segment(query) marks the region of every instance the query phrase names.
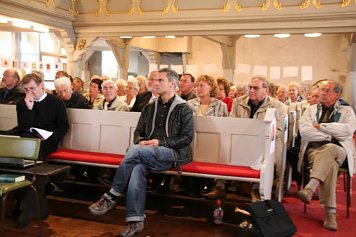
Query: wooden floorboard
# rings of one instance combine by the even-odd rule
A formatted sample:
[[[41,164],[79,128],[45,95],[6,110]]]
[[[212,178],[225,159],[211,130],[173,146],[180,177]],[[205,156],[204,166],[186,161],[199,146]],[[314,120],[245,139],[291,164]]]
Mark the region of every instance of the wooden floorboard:
[[[237,215],[231,211],[226,211],[226,223],[222,226],[217,226],[212,223],[212,214],[214,207],[214,201],[204,200],[194,197],[175,195],[158,194],[150,191],[147,197],[145,228],[143,232],[134,236],[141,237],[141,236],[160,237],[171,237],[194,236],[198,237],[213,236],[225,237],[236,235],[236,224],[238,220]],[[124,199],[119,199],[118,204],[115,209],[103,216],[97,217],[90,214],[88,210],[88,206],[99,197],[102,192],[82,189],[80,190],[69,190],[71,196],[66,193],[61,193],[47,197],[50,213],[49,217],[44,221],[45,225],[45,236],[58,237],[110,237],[115,236],[125,227],[124,217],[125,211],[124,206]],[[14,219],[8,218],[6,223],[7,229],[3,237],[27,237],[38,236],[38,226],[36,221],[32,222],[28,227],[21,229],[16,229]],[[225,202],[226,210],[233,210],[234,203]]]

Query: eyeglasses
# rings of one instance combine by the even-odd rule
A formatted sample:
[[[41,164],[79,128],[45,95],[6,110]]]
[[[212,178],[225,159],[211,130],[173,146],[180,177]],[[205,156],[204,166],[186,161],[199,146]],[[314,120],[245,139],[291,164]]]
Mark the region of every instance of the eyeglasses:
[[[321,88],[320,91],[327,93],[336,92],[332,89],[329,89]]]
[[[263,87],[253,86],[249,86],[249,90],[253,90],[252,89],[256,91],[262,89],[266,89]]]

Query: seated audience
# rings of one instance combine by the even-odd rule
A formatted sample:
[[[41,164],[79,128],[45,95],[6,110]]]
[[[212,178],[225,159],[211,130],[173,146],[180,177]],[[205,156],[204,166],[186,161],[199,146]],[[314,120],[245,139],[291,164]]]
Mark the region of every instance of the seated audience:
[[[25,98],[19,101],[16,107],[17,113],[18,126],[14,129],[18,135],[23,136],[35,137],[36,134],[29,132],[30,128],[34,127],[53,132],[53,134],[47,139],[41,141],[40,154],[40,159],[45,159],[48,155],[56,150],[59,143],[66,133],[69,127],[66,108],[62,100],[61,100],[56,96],[48,94],[44,91],[44,83],[41,77],[35,73],[31,73],[24,76],[21,82],[23,88],[26,94]]]
[[[229,112],[231,111],[231,107],[233,102],[233,99],[229,97],[227,97],[227,94],[230,90],[230,85],[229,81],[226,78],[220,77],[216,79],[218,80],[217,81],[218,87],[219,88],[218,92],[216,96],[216,98],[224,102],[227,106],[228,113]]]
[[[139,84],[139,89],[138,94],[143,94],[147,92],[148,90],[148,81],[146,77],[144,76],[137,76],[136,79],[138,80]]]
[[[310,162],[310,179],[304,188],[297,193],[298,197],[305,203],[310,203],[314,192],[320,185],[320,203],[323,204],[325,211],[325,217],[322,225],[325,229],[334,230],[338,229],[336,218],[336,187],[338,172],[338,168],[346,162],[351,176],[355,173],[355,150],[353,137],[356,127],[356,119],[353,109],[349,106],[345,106],[341,105],[339,99],[342,93],[342,87],[338,82],[331,80],[327,80],[320,85],[320,103],[308,107],[300,120],[299,128],[302,139],[301,151],[299,165],[300,170],[302,161]]]
[[[188,73],[183,73],[185,74],[182,74],[179,80],[179,89],[181,98],[187,101],[191,99],[192,99],[196,98],[196,94],[194,92],[194,85],[195,79],[192,75]]]
[[[191,162],[192,158],[192,151],[191,144],[194,134],[193,114],[187,103],[174,93],[178,82],[178,76],[176,72],[170,69],[166,68],[160,70],[154,86],[159,96],[154,102],[149,104],[143,109],[134,134],[134,141],[135,145],[130,147],[127,151],[124,159],[118,168],[110,191],[104,194],[101,199],[89,207],[90,212],[95,215],[102,215],[115,208],[118,198],[122,196],[126,196],[126,217],[127,227],[118,235],[127,237],[132,236],[143,231],[145,215],[144,212],[147,182],[146,178],[148,173],[153,170],[161,171],[168,170],[178,165],[179,166]]]
[[[18,73],[15,69],[8,69],[4,71],[2,81],[4,83],[4,87],[0,88],[0,104],[15,104],[26,96],[23,90],[18,86],[20,82],[20,77]]]
[[[81,94],[85,93],[84,92],[84,83],[82,79],[78,77],[74,77],[73,80],[72,84],[73,90]]]
[[[196,82],[197,92],[197,98],[189,100],[188,103],[190,107],[191,107],[193,111],[193,115],[200,116],[207,116],[226,117],[228,116],[227,105],[223,102],[215,98],[218,93],[218,86],[216,80],[212,77],[208,75],[202,75],[197,78]]]
[[[129,111],[129,108],[126,103],[121,100],[117,95],[117,86],[115,82],[111,80],[107,80],[102,83],[102,93],[104,97],[104,98],[100,99],[97,104],[92,108],[98,110],[121,111]]]
[[[111,78],[110,77],[106,75],[102,75],[101,79],[102,81],[111,80]]]
[[[70,79],[66,77],[63,77],[59,78],[54,81],[55,89],[57,94],[64,102],[67,108],[89,109],[90,109],[90,106],[88,100],[81,94],[75,91],[73,91],[72,84]]]
[[[248,85],[246,84],[240,84],[236,85],[236,98],[239,97],[243,96],[248,94]]]
[[[123,79],[118,79],[116,83],[117,85],[117,94],[119,97],[127,95],[126,94],[127,81]]]
[[[318,104],[320,100],[320,91],[318,87],[312,87],[309,91],[307,95],[306,99],[308,103],[308,105],[311,105]]]
[[[129,108],[132,108],[136,100],[136,97],[138,93],[139,89],[139,81],[135,79],[129,79],[127,82],[126,93],[124,96],[118,97],[127,104]]]
[[[288,95],[289,93],[288,102],[291,103],[300,102],[304,99],[300,96],[299,91],[300,85],[296,82],[290,82],[288,85]]]
[[[55,79],[57,79],[61,77],[66,77],[70,78],[69,74],[65,71],[60,70],[58,71],[57,71],[55,75]]]
[[[268,108],[277,108],[277,123],[276,140],[275,159],[277,179],[279,178],[278,175],[280,170],[280,166],[282,157],[283,140],[284,126],[284,117],[286,112],[284,107],[282,103],[276,99],[272,97],[268,96],[269,82],[265,78],[258,76],[252,78],[249,84],[249,95],[242,96],[235,99],[232,106],[232,110],[229,117],[258,119],[263,120],[266,114]],[[251,191],[251,198],[253,202],[260,200],[257,184],[253,184]]]
[[[158,71],[151,71],[148,78],[148,91],[142,94],[138,94],[136,97],[136,100],[134,105],[133,106],[130,111],[133,112],[141,112],[144,106],[150,102],[151,102],[158,96],[156,92],[154,90],[153,84],[158,75]]]
[[[224,117],[228,117],[227,105],[223,102],[214,97],[218,94],[219,87],[214,77],[207,75],[200,75],[196,80],[197,98],[188,101],[189,106],[193,109],[193,115],[198,116],[209,116]],[[217,183],[216,188],[212,191],[208,193],[202,193],[203,196],[213,199],[224,196],[225,194],[224,189],[221,189],[221,185],[224,185],[224,181],[218,180],[215,182]],[[199,183],[199,178],[193,178],[195,179],[194,183]],[[206,181],[205,179],[205,186],[208,186]],[[208,190],[210,189],[204,187],[203,190],[204,192],[204,188]],[[223,182],[223,184],[219,183]]]
[[[287,86],[283,84],[278,86],[276,98],[281,102],[287,105],[289,104],[288,95],[288,86]]]
[[[230,88],[229,92],[228,93],[228,97],[234,99],[236,98],[236,85],[232,85]]]
[[[100,100],[104,98],[101,92],[102,86],[101,88],[102,82],[102,80],[100,79],[94,79],[90,82],[89,86],[89,90],[88,93],[85,94],[85,98],[89,101],[89,106],[90,104],[91,108],[97,105],[100,101]]]

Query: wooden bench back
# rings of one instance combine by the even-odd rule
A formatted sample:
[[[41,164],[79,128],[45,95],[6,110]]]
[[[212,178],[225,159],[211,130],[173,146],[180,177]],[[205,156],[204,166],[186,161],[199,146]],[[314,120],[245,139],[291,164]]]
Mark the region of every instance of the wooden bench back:
[[[245,166],[252,166],[258,161],[263,161],[266,157],[273,159],[274,155],[276,127],[275,120],[275,109],[270,109],[266,116],[265,121],[248,119],[212,117],[194,117],[195,129],[195,137],[192,145],[194,161],[207,162]],[[67,109],[70,124],[70,128],[63,140],[61,147],[69,149],[119,154],[125,154],[126,149],[133,144],[133,135],[140,113],[132,112],[120,112],[93,110],[71,109]],[[12,128],[15,123],[16,126],[16,115],[15,106],[8,106],[0,105],[0,129],[4,130]],[[6,109],[6,113],[2,112]]]

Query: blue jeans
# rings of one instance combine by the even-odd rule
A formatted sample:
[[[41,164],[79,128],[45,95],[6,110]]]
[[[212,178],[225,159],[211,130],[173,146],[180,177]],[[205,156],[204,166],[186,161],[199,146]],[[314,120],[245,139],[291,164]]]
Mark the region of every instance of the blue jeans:
[[[121,196],[126,193],[126,222],[137,221],[144,221],[144,211],[146,195],[146,189],[147,183],[146,176],[150,170],[159,171],[163,171],[172,168],[175,160],[173,149],[161,146],[148,146],[134,145],[128,149],[123,160],[117,170],[114,178],[110,192],[111,193],[117,196]]]

